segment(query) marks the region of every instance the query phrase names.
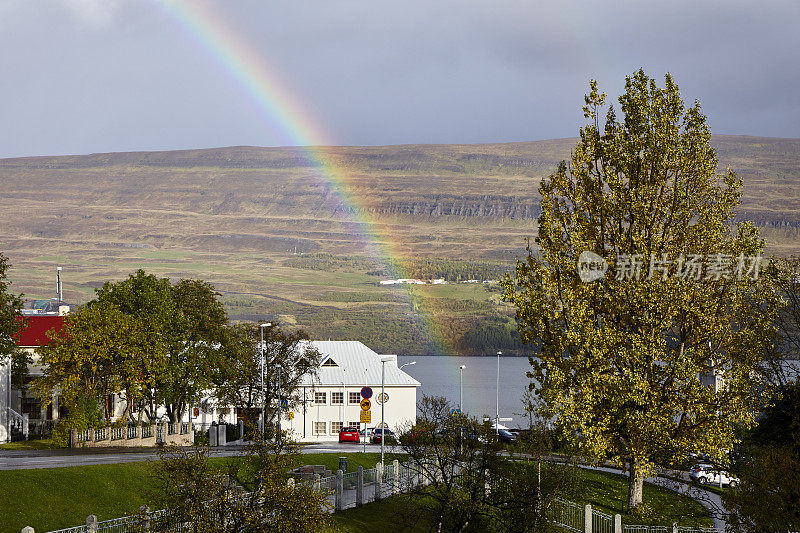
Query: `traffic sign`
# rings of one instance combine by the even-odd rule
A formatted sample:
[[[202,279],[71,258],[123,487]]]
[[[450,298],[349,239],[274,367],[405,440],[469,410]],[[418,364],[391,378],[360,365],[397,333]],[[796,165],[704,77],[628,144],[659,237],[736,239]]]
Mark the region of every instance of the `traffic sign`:
[[[458,408],[453,408],[455,409],[451,409],[451,415],[455,416],[461,413],[461,410]]]
[[[285,410],[288,409],[289,405],[288,404],[288,400],[286,399],[281,399],[280,406],[281,404],[281,408]]]
[[[288,412],[288,418],[289,420],[293,420],[294,418],[294,412],[290,412],[292,411]]]
[[[362,411],[369,411],[371,407],[371,402],[370,400],[365,398],[360,403],[360,404]]]
[[[382,404],[388,402],[389,398],[389,394],[384,392],[378,395],[377,394],[376,400],[378,404]]]
[[[361,396],[366,399],[368,399],[372,397],[373,393],[372,389],[366,386],[361,389]]]
[[[361,411],[360,416],[360,422],[363,423],[367,424],[371,423],[371,412],[367,410],[363,411]]]

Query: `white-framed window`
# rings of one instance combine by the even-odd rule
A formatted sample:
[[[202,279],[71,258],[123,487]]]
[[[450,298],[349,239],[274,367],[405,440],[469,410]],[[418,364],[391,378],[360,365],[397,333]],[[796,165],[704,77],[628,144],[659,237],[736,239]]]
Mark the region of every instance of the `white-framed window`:
[[[349,392],[348,400],[349,404],[360,404],[361,400],[361,397],[360,392]]]
[[[331,404],[334,405],[340,405],[344,403],[344,392],[337,392],[333,391],[335,392],[331,392]]]
[[[331,422],[331,434],[338,434],[339,432],[343,427],[343,422]]]
[[[317,404],[326,404],[327,402],[327,393],[325,392],[315,392],[314,395],[314,402]]]
[[[354,422],[349,422],[349,426],[347,427],[360,428],[361,423],[359,422],[361,421],[356,421]]]
[[[316,435],[322,435],[326,434],[326,422],[321,422],[317,421],[313,423],[313,433]]]

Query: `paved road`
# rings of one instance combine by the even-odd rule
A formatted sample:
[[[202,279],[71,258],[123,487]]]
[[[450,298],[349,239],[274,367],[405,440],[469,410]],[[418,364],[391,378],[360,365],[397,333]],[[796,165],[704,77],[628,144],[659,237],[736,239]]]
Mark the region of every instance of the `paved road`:
[[[95,449],[55,450],[0,450],[0,470],[47,468],[94,465],[155,460],[159,458],[158,451],[154,449],[121,449],[93,448]],[[351,443],[321,443],[307,445],[302,448],[302,453],[341,453],[360,452],[364,451],[364,446]],[[238,455],[246,452],[246,447],[239,446],[211,449],[211,455],[218,457],[224,457]],[[380,445],[374,445],[368,444],[365,449],[369,452],[380,452]],[[387,445],[384,452],[389,453],[393,448]]]

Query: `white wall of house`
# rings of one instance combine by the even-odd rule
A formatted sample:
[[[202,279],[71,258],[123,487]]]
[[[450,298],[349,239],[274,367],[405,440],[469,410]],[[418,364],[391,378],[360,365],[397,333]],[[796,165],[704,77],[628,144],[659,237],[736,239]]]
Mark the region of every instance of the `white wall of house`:
[[[285,414],[282,420],[282,429],[289,430],[295,440],[302,442],[337,441],[340,427],[356,426],[363,429],[365,424],[360,423],[361,409],[360,405],[362,384],[331,386],[322,385],[302,387],[299,392],[297,406],[289,410],[294,413],[292,421]],[[389,429],[398,432],[409,428],[416,421],[416,386],[393,386],[384,387],[389,399],[384,406],[384,420]],[[375,399],[381,391],[380,384],[369,383],[374,392],[371,401],[371,421],[366,427],[379,427],[381,420],[381,406]],[[303,409],[303,392],[306,398],[305,413]],[[343,398],[343,403],[334,403]],[[317,401],[324,399],[324,403]]]
[[[377,401],[382,382],[389,398],[384,407],[384,421],[388,428],[396,432],[411,426],[416,420],[416,392],[420,383],[398,368],[396,355],[379,355],[358,341],[308,341],[322,356],[316,375],[304,377],[292,406],[282,418],[282,429],[288,429],[295,440],[303,442],[338,441],[338,428],[356,425],[362,428],[366,425],[360,423],[361,399],[360,391],[365,386],[372,388],[371,422],[365,427],[378,427],[381,422],[381,406]]]
[[[10,442],[10,420],[9,411],[11,400],[11,366],[9,361],[5,363],[0,363],[0,443]]]

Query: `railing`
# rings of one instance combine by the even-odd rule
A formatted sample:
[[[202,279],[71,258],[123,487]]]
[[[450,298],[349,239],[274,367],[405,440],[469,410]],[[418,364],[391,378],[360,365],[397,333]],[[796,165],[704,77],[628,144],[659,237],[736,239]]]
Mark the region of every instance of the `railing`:
[[[325,491],[335,491],[337,482],[337,476],[333,475],[335,476],[330,476],[319,479],[319,484],[320,490]]]
[[[136,438],[138,437],[137,426],[133,425],[129,425],[127,426],[126,427],[126,435],[127,439],[131,439]]]
[[[104,428],[98,428],[94,430],[94,439],[95,441],[99,441],[106,440],[108,437],[108,432],[107,428],[103,427]]]
[[[25,440],[28,440],[29,434],[29,414],[21,414],[10,408],[8,410],[11,417],[10,422],[11,430],[14,431],[15,430],[23,434]]]
[[[592,510],[592,533],[614,533],[614,517],[603,512]]]
[[[555,525],[576,532],[582,532],[585,526],[584,521],[584,507],[573,502],[560,499],[554,499],[550,508],[550,514],[549,521]]]
[[[358,472],[351,472],[343,474],[343,483],[344,487],[353,487],[357,484]]]
[[[576,503],[556,498],[551,502],[547,515],[548,521],[555,526],[577,533],[588,531],[592,533],[672,533],[676,531],[680,533],[722,533],[713,527],[676,527],[661,525],[622,525],[620,515],[614,516],[593,509],[588,505],[584,507]],[[591,511],[591,529],[589,530],[585,521],[587,511]],[[615,528],[615,522],[621,527]]]
[[[143,425],[141,429],[141,438],[151,438],[153,435],[153,426],[151,425]]]
[[[126,437],[125,436],[124,434],[125,428],[121,427],[112,427],[110,430],[110,440],[121,440]]]

